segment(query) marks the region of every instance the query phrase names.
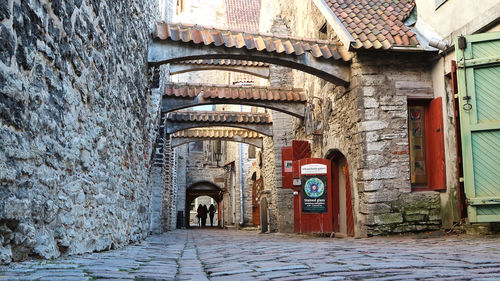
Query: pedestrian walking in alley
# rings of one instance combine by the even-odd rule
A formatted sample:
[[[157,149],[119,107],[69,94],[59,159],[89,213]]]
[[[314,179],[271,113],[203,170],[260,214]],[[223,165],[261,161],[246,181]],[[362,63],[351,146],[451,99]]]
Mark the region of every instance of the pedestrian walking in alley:
[[[209,208],[210,223],[213,228],[213,221],[216,210],[215,206],[212,203]]]
[[[202,204],[199,204],[198,209],[197,207],[197,212],[198,224],[200,228],[203,224],[203,215],[204,209]],[[206,214],[205,215],[206,217]]]
[[[203,205],[202,210],[203,208],[202,217],[202,227],[205,227],[206,226],[206,222],[208,213],[208,209],[206,205]]]

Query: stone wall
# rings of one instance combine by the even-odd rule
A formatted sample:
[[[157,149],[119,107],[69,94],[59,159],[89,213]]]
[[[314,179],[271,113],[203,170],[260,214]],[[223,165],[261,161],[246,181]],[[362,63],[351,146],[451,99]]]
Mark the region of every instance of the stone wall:
[[[147,69],[147,46],[156,13],[156,1],[36,1],[3,0],[0,5],[0,234],[0,254],[2,263],[23,260],[30,255],[51,258],[64,254],[73,254],[115,248],[143,238],[148,234],[150,221],[149,206],[151,192],[149,188],[148,177],[152,138],[151,94],[148,90]]]
[[[407,125],[407,89],[408,85],[419,84],[432,89],[432,83],[428,57],[421,53],[358,52],[353,54],[351,82],[348,88],[332,84],[311,75],[294,70],[293,75],[294,87],[305,89],[312,108],[314,134],[306,135],[303,123],[295,122],[294,139],[305,139],[310,141],[313,157],[324,158],[336,151],[342,153],[348,161],[350,174],[353,209],[355,220],[355,231],[357,236],[373,235],[385,233],[439,229],[440,221],[440,201],[438,192],[411,192],[409,177],[409,166]],[[275,13],[268,15],[279,18],[290,31],[290,35],[337,41],[337,37],[331,27],[327,25],[326,34],[319,31],[326,21],[311,1],[287,1],[287,4],[273,5],[265,13]]]
[[[372,234],[421,230],[431,230],[439,228],[441,222],[440,213],[440,198],[438,192],[412,192],[410,182],[408,145],[407,94],[412,91],[411,85],[416,84],[432,88],[432,80],[428,69],[430,61],[422,54],[401,54],[389,53],[377,56],[366,54],[358,54],[352,64],[352,80],[350,88],[350,94],[355,94],[359,99],[360,122],[358,128],[363,148],[362,158],[358,165],[358,170],[352,172],[357,184],[357,191],[359,195],[360,213],[367,214],[363,223],[366,227],[367,234]],[[415,215],[415,210],[421,210]]]

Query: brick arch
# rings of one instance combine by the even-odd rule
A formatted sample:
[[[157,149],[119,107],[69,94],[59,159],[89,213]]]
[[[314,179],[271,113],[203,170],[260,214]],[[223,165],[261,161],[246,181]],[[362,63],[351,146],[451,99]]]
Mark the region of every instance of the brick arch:
[[[182,109],[200,105],[233,104],[253,106],[266,108],[278,111],[300,118],[304,118],[307,99],[303,89],[291,88],[264,87],[260,86],[246,87],[231,85],[199,84],[171,83],[167,83],[164,87],[164,93],[162,93],[162,113],[166,113]]]
[[[194,142],[198,141],[213,140],[218,140],[230,142],[241,143],[246,144],[257,147],[262,149],[262,142],[260,138],[260,143],[251,141],[252,140],[242,139],[238,140],[238,139],[217,138],[204,137],[202,138],[192,138],[176,141],[173,139],[171,144],[173,148],[179,146],[188,144]]]
[[[170,71],[170,75],[175,75],[185,73],[203,71],[213,70],[222,71],[226,71],[242,73],[252,75],[261,78],[265,79],[269,79],[269,69],[258,69],[254,67],[231,66],[209,65],[211,66],[205,65],[187,65],[175,64],[171,66]]]
[[[167,134],[171,134],[177,132],[188,129],[204,128],[211,127],[229,127],[233,128],[244,129],[255,132],[259,133],[266,136],[272,136],[272,124],[237,124],[215,123],[198,124],[190,123],[185,123],[174,128],[173,126],[169,127],[167,123]]]
[[[246,60],[275,64],[299,70],[311,74],[338,85],[348,85],[350,80],[350,69],[349,65],[350,55],[339,43],[298,38],[282,37],[259,34],[242,33],[237,31],[222,30],[197,26],[174,24],[161,22],[156,24],[155,32],[148,51],[148,66],[158,66],[164,64],[191,60],[208,59],[223,59]]]

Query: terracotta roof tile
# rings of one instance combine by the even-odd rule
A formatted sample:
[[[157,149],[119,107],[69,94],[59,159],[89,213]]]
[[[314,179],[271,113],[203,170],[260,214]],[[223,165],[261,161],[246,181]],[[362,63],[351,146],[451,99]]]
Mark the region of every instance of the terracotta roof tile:
[[[206,137],[213,138],[230,138],[235,136],[239,136],[245,138],[263,138],[258,132],[248,130],[240,129],[225,129],[219,128],[221,129],[187,129],[173,133],[171,136],[174,138],[208,138]]]
[[[212,123],[216,122],[225,123],[236,123],[259,124],[271,124],[272,120],[270,115],[266,113],[231,112],[206,111],[175,111],[167,114],[166,119],[170,121],[177,122],[203,122]]]
[[[231,29],[244,31],[245,32],[257,32],[259,27],[260,5],[261,0],[225,0],[226,8],[226,21],[228,25]]]
[[[415,6],[415,0],[324,0],[343,24],[355,41],[351,46],[356,49],[388,49],[397,46],[414,47],[419,44],[416,36],[403,22],[409,15]],[[378,35],[382,34],[383,38]]]
[[[197,60],[191,60],[173,63],[176,64],[186,64],[207,65],[217,65],[238,66],[242,66],[263,67],[269,67],[269,63],[250,61],[243,60],[227,59],[201,59]]]
[[[212,45],[219,46],[223,45],[228,48],[245,48],[250,50],[258,46],[258,49],[266,50],[268,52],[286,53],[292,55],[301,55],[305,51],[310,51],[314,57],[321,57],[327,59],[341,59],[348,62],[352,56],[347,52],[342,51],[340,47],[341,43],[335,43],[327,41],[306,39],[289,38],[285,36],[276,36],[259,33],[244,33],[232,30],[223,30],[206,27],[197,26],[182,24],[174,24],[163,22],[157,22],[154,35],[156,39],[189,42],[197,44]],[[325,47],[330,51],[324,53],[318,50]],[[199,34],[202,34],[202,42],[197,41],[200,37]]]
[[[202,98],[211,99],[237,99],[279,101],[294,102],[305,103],[307,99],[303,89],[289,88],[263,87],[258,87],[254,86],[250,88],[236,85],[218,85],[196,84],[180,84],[166,84],[165,89],[164,96],[183,98],[194,98],[201,94]]]

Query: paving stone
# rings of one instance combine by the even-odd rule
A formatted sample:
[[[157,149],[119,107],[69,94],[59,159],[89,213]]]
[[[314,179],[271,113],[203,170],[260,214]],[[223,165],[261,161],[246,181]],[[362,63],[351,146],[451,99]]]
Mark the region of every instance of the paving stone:
[[[225,271],[219,272],[215,272],[210,274],[211,277],[218,276],[229,275],[233,275],[237,274],[253,272],[253,270],[247,269],[240,269],[242,270]]]
[[[130,246],[120,250],[95,253],[57,259],[52,261],[29,261],[0,267],[0,280],[86,280],[94,278],[101,280],[132,280],[137,277],[147,280],[209,280],[213,281],[274,280],[288,281],[299,280],[379,280],[383,281],[400,280],[425,280],[429,279],[448,280],[500,280],[500,252],[490,250],[500,244],[500,238],[488,239],[470,239],[466,236],[453,239],[442,239],[432,238],[423,239],[384,237],[360,239],[334,239],[271,234],[264,236],[255,233],[207,229],[196,231],[196,238],[191,230],[178,230],[156,236],[149,237],[144,243]],[[153,248],[151,242],[158,243]]]

